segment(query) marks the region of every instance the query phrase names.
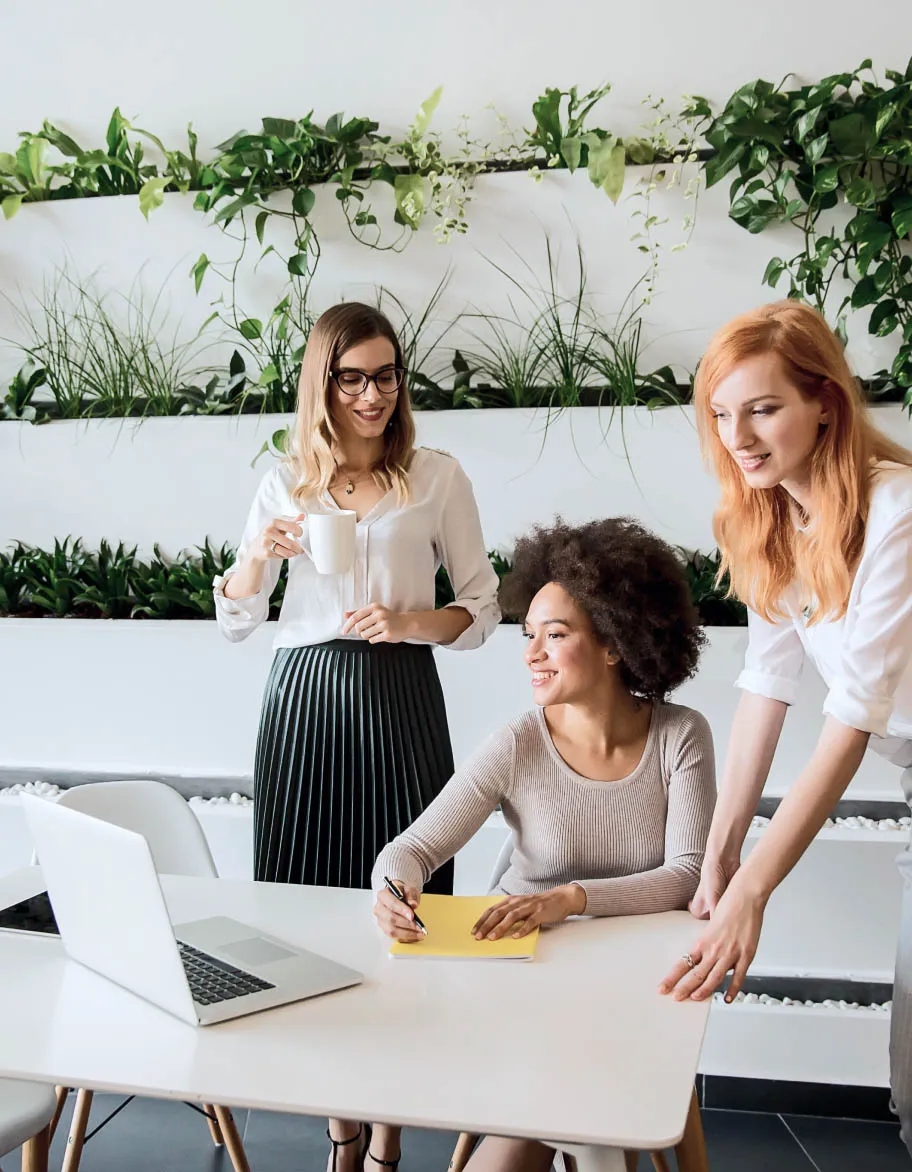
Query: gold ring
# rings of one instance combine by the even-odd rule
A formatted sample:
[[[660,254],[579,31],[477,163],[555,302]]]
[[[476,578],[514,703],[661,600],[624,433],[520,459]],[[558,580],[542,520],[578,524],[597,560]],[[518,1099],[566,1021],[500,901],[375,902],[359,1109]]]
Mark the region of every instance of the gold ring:
[[[684,954],[682,958],[691,970],[695,968],[698,962],[694,959],[689,952]]]
[[[276,553],[277,541],[277,539],[272,541],[271,546],[271,551],[274,555]]]

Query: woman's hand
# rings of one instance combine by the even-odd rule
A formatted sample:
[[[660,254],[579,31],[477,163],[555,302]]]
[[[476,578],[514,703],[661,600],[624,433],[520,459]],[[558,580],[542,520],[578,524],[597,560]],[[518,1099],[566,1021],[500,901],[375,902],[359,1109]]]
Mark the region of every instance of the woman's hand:
[[[729,865],[717,860],[705,858],[698,887],[687,907],[697,919],[709,919],[740,865],[740,859]]]
[[[730,1003],[740,990],[758,946],[766,903],[765,898],[742,891],[738,883],[733,882],[718,901],[705,928],[698,937],[688,954],[676,963],[659,986],[659,993],[671,993],[675,1000],[693,999],[702,1000],[710,996],[721,984],[728,972],[734,970],[725,998]]]
[[[303,530],[299,523],[306,515],[302,513],[293,518],[283,517],[274,519],[265,527],[251,547],[249,555],[252,559],[264,562],[271,559],[286,559],[294,557],[304,552],[297,539],[302,536]]]
[[[497,940],[510,934],[514,939],[525,936],[541,925],[560,923],[571,915],[583,915],[586,907],[586,894],[583,888],[576,884],[568,884],[543,893],[525,896],[509,896],[486,910],[473,927],[472,934],[477,939]]]
[[[387,889],[382,889],[377,892],[373,913],[383,933],[396,941],[412,943],[419,941],[423,935],[415,925],[413,910],[419,906],[421,892],[416,888],[408,885],[397,879],[396,884],[405,896],[408,906],[399,901]]]
[[[344,636],[354,631],[362,638],[371,643],[400,643],[411,635],[412,629],[408,614],[394,611],[378,603],[372,603],[355,611],[345,613],[345,622],[340,633]]]

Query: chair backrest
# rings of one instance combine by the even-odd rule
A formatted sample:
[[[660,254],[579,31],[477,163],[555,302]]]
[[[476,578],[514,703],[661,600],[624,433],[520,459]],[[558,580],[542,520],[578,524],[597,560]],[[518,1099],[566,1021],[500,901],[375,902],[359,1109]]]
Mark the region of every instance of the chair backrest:
[[[493,890],[499,883],[509,866],[515,844],[512,832],[508,832],[494,865],[489,882],[489,891]]]
[[[3,1078],[0,1081],[0,1157],[5,1156],[34,1137],[50,1123],[57,1102],[53,1086]],[[26,1160],[26,1153],[23,1151],[22,1168],[33,1167]]]
[[[217,871],[203,831],[189,804],[175,789],[164,783],[151,780],[126,780],[81,784],[64,791],[59,800],[62,805],[142,834],[148,842],[157,871],[161,873],[201,877],[216,877]]]

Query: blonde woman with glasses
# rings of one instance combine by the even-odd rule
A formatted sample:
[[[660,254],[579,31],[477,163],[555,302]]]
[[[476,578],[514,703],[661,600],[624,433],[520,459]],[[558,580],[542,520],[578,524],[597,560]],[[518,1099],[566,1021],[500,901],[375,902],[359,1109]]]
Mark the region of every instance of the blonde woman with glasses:
[[[288,562],[288,581],[274,640],[275,656],[265,690],[254,768],[255,879],[264,881],[369,888],[372,865],[383,846],[404,830],[434,799],[455,770],[444,702],[433,654],[436,645],[462,651],[479,647],[499,622],[496,576],[488,560],[471,484],[455,458],[417,445],[400,341],[386,316],[368,305],[346,302],[325,312],[314,326],[303,355],[296,420],[288,458],[268,471],[256,494],[234,565],[214,583],[218,625],[229,640],[241,641],[266,619],[283,560]],[[346,509],[357,514],[354,567],[346,574],[319,574],[310,555],[308,515]],[[330,1120],[331,1169],[394,1167],[398,1157],[398,1135],[378,1126],[368,1151],[359,1124]],[[435,575],[443,564],[456,594],[453,604],[435,609]],[[430,886],[439,892],[452,892],[452,865],[441,866]]]

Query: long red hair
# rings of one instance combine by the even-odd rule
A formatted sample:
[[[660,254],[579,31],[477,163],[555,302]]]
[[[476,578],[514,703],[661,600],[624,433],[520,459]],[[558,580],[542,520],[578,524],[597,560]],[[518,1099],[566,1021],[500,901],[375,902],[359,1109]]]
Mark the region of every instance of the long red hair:
[[[800,587],[803,603],[813,605],[811,622],[841,617],[846,611],[852,580],[863,546],[870,500],[872,467],[877,460],[912,465],[912,454],[879,431],[872,423],[840,341],[817,310],[795,300],[784,300],[755,309],[732,320],[714,335],[700,363],[695,380],[695,408],[702,449],[721,484],[721,500],[714,517],[714,532],[722,554],[720,574],[729,573],[733,592],[767,621],[783,615],[782,595],[795,582]],[[775,352],[791,382],[803,396],[822,401],[828,415],[811,458],[811,490],[814,503],[813,524],[805,531],[797,530],[790,498],[785,488],[755,489],[748,486],[741,470],[720,439],[710,402],[718,383],[748,358]]]

